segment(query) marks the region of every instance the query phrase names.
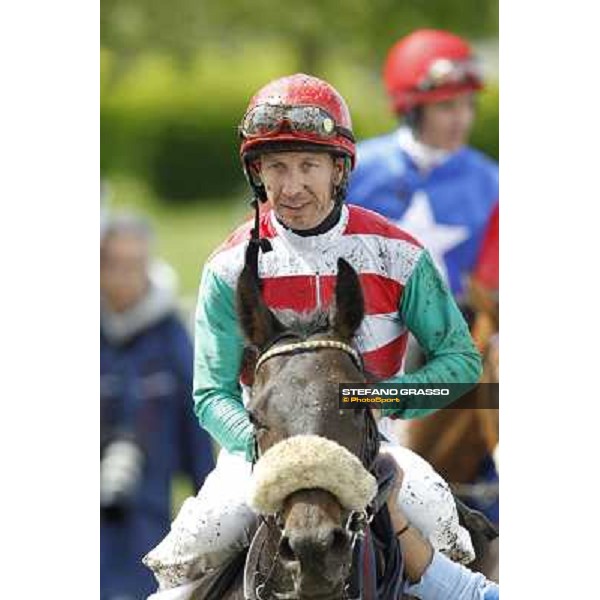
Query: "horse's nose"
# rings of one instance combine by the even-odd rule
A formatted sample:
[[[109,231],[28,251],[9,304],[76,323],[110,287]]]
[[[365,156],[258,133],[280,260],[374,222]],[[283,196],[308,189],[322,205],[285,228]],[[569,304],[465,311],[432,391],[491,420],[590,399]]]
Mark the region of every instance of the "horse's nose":
[[[303,563],[308,561],[312,561],[329,553],[337,554],[347,550],[349,542],[348,534],[340,527],[333,528],[320,528],[315,531],[308,532],[304,531],[290,531],[282,537],[280,544],[280,554],[283,559],[289,561],[299,560]]]

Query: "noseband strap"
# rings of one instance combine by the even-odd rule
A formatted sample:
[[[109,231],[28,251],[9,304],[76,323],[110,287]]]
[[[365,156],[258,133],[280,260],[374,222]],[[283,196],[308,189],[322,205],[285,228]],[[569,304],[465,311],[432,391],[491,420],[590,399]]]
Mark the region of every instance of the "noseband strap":
[[[275,356],[287,354],[294,354],[302,352],[306,352],[324,348],[335,349],[341,350],[350,356],[359,370],[363,371],[363,366],[361,358],[358,352],[349,345],[343,342],[332,340],[314,340],[312,341],[305,341],[282,345],[273,348],[261,355],[256,364],[255,373],[264,362]]]

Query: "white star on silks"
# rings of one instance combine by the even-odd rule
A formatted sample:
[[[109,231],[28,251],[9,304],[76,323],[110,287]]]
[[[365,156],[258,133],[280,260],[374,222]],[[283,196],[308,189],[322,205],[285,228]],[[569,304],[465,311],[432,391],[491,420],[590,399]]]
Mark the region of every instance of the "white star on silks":
[[[420,241],[429,252],[435,264],[446,282],[448,282],[448,274],[444,258],[444,254],[451,250],[468,238],[469,232],[467,226],[442,224],[436,222],[433,213],[427,194],[423,190],[415,192],[409,207],[400,220],[396,220],[396,224]]]

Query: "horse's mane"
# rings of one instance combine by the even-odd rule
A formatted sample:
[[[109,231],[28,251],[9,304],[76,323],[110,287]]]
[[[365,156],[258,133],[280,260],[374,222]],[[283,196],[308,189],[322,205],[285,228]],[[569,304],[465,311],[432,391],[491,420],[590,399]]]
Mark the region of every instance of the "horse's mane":
[[[329,312],[320,310],[316,310],[300,313],[290,309],[272,309],[272,311],[280,322],[287,329],[303,338],[306,338],[317,333],[325,333],[331,328],[331,318]],[[374,383],[382,379],[364,368],[363,373],[367,381]]]

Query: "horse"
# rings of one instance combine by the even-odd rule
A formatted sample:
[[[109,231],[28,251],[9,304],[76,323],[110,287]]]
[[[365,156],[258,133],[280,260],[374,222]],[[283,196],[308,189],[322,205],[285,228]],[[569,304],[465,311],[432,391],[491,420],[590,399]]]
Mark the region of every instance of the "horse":
[[[395,469],[379,459],[379,431],[370,408],[339,408],[339,383],[362,384],[370,378],[351,342],[364,317],[364,301],[358,276],[348,263],[340,258],[332,305],[328,313],[316,313],[304,319],[281,310],[275,315],[262,299],[259,279],[247,260],[237,285],[237,310],[241,328],[248,343],[244,371],[253,373],[251,398],[246,407],[255,433],[255,462],[250,504],[259,515],[260,524],[247,552],[233,559],[210,587],[203,586],[192,598],[238,600],[336,600],[358,596],[368,589],[364,597],[398,599],[402,585],[402,560],[396,539],[392,534],[385,502],[395,477]],[[363,568],[369,560],[373,568]],[[371,480],[374,472],[377,482]]]
[[[251,399],[247,408],[255,432],[254,505],[268,513],[260,517],[260,525],[247,554],[232,561],[227,575],[221,577],[215,586],[197,593],[193,598],[224,598],[228,600],[337,600],[360,594],[352,565],[363,540],[371,540],[374,523],[368,524],[376,512],[383,516],[380,527],[390,526],[385,500],[396,474],[375,461],[379,451],[379,434],[375,420],[369,408],[340,409],[338,393],[339,382],[362,383],[366,381],[360,357],[350,343],[364,316],[364,301],[358,276],[345,260],[339,258],[336,285],[331,310],[287,327],[264,303],[256,275],[246,262],[237,285],[237,309],[242,331],[255,352],[250,353],[250,366],[254,373]],[[398,598],[401,585],[401,556],[396,540],[390,535],[390,545],[385,550],[387,562],[364,541],[365,556],[374,560],[383,582],[362,581],[376,591],[374,597]],[[378,472],[386,483],[381,494],[370,471]]]

